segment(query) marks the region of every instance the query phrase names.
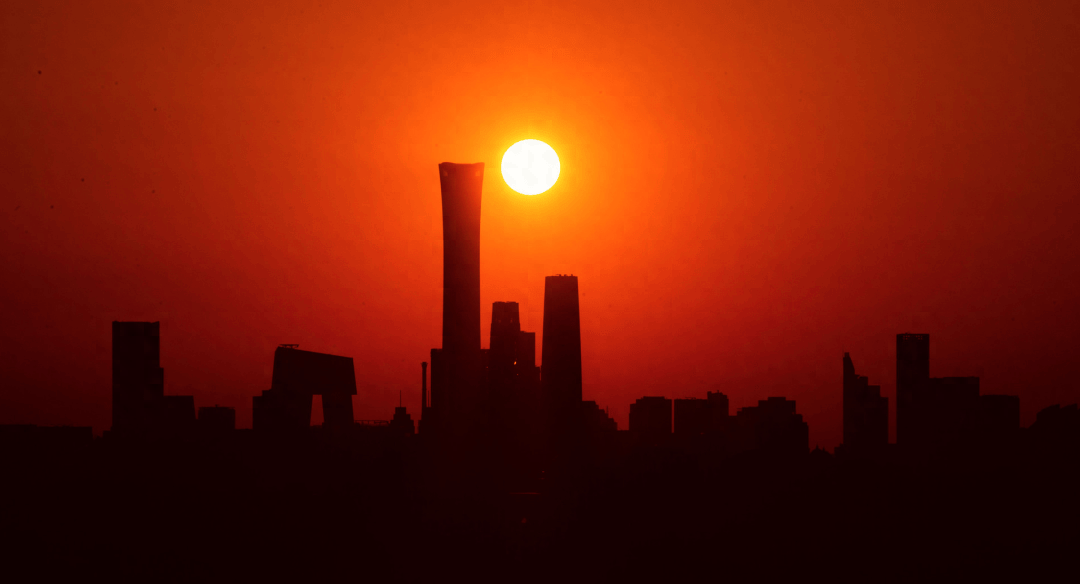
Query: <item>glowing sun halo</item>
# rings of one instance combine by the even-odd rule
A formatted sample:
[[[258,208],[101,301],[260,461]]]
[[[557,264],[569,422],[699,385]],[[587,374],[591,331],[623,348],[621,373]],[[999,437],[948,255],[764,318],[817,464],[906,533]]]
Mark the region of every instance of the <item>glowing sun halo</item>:
[[[554,185],[560,175],[560,162],[557,154],[549,145],[539,140],[527,139],[513,144],[503,156],[501,168],[503,177],[508,186],[517,192],[526,195],[535,195],[545,192]]]

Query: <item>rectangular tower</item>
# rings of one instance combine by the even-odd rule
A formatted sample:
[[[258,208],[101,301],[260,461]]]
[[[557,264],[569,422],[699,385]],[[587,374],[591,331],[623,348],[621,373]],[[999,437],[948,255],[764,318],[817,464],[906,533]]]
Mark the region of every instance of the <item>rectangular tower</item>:
[[[518,302],[494,302],[492,310],[492,317],[490,335],[489,376],[490,390],[494,396],[504,396],[514,389],[516,374],[516,366],[521,335]]]
[[[544,303],[541,376],[541,391],[547,412],[549,426],[553,429],[571,430],[582,402],[582,375],[580,321],[577,277],[570,275],[546,276]]]
[[[160,333],[159,322],[123,322],[113,321],[112,326],[112,430],[118,432],[139,432],[153,429],[156,425],[158,411],[163,400],[163,370],[160,366]]]

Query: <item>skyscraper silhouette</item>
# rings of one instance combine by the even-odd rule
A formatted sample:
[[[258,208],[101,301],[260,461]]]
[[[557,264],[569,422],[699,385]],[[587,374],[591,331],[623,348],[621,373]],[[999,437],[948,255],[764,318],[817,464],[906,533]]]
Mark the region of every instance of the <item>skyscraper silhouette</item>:
[[[519,308],[517,302],[494,302],[492,309],[492,319],[490,332],[489,379],[490,387],[494,397],[511,391],[514,385],[521,330],[520,331]]]
[[[929,334],[902,333],[897,335],[896,342],[896,389],[897,443],[901,445],[910,442],[913,428],[921,424],[917,419],[918,415],[914,408],[915,394],[929,382]]]
[[[570,275],[546,276],[545,286],[541,375],[542,394],[547,413],[549,429],[556,435],[564,436],[574,432],[582,399],[582,377],[580,320],[577,277]]]
[[[479,411],[484,395],[481,387],[480,322],[480,221],[483,163],[467,164],[441,163],[439,167],[442,203],[444,262],[442,347],[438,359],[432,354],[432,414],[441,421],[453,419],[458,428],[468,428],[481,416]]]
[[[113,321],[112,329],[112,430],[119,433],[147,431],[153,429],[156,424],[164,393],[163,370],[160,366],[160,331],[159,322],[123,322]]]
[[[843,442],[845,449],[862,452],[884,447],[888,442],[888,399],[880,395],[880,386],[869,386],[867,377],[857,375],[849,353],[845,352],[843,358]]]

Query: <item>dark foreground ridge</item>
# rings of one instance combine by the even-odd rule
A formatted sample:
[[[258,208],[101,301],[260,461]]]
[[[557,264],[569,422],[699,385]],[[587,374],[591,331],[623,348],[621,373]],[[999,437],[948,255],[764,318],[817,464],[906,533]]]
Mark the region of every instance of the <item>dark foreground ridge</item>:
[[[0,517],[3,521],[2,563],[13,581],[99,575],[115,581],[208,580],[566,581],[773,580],[815,577],[862,581],[1034,577],[1043,573],[1070,574],[1080,526],[1080,416],[1075,405],[1044,408],[1030,428],[1020,428],[1018,396],[980,395],[978,377],[931,378],[929,334],[897,334],[897,444],[888,444],[888,399],[842,355],[843,443],[834,453],[809,449],[809,429],[792,400],[774,396],[731,414],[727,395],[715,391],[699,398],[643,397],[630,406],[630,428],[621,431],[600,405],[583,397],[578,277],[558,274],[545,279],[542,365],[536,365],[536,334],[521,330],[517,302],[495,302],[487,350],[480,347],[479,226],[483,164],[440,164],[444,223],[443,342],[421,366],[419,420],[399,406],[389,420],[355,420],[351,401],[357,390],[353,359],[282,345],[274,349],[271,387],[253,399],[253,428],[237,430],[233,407],[196,407],[192,396],[166,395],[158,322],[113,322],[112,428],[96,439],[89,428],[0,426]],[[310,426],[314,395],[322,396],[324,424]]]

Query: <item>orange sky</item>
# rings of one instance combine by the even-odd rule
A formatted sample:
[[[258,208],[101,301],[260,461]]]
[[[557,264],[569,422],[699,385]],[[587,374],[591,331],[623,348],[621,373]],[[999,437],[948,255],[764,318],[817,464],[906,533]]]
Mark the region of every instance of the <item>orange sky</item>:
[[[400,389],[413,415],[419,404],[419,363],[440,340],[441,236],[437,162],[487,162],[482,222],[482,294],[485,344],[493,300],[520,301],[523,327],[541,333],[543,276],[570,272],[580,277],[585,396],[609,407],[623,429],[631,402],[642,395],[699,396],[720,387],[738,408],[770,395],[793,397],[811,425],[811,443],[831,447],[840,441],[842,351],[893,399],[895,333],[908,331],[932,334],[932,375],[982,375],[983,393],[1019,393],[1024,424],[1049,403],[1075,402],[1080,258],[1080,5],[1074,2],[486,2],[11,2],[0,5],[0,263],[0,421],[109,426],[110,320],[160,320],[167,394],[195,394],[197,405],[236,405],[240,426],[250,426],[250,397],[269,386],[273,349],[280,342],[356,358],[358,418],[390,418]],[[502,151],[524,137],[545,140],[561,155],[562,175],[553,190],[532,198],[513,193],[497,173]]]

